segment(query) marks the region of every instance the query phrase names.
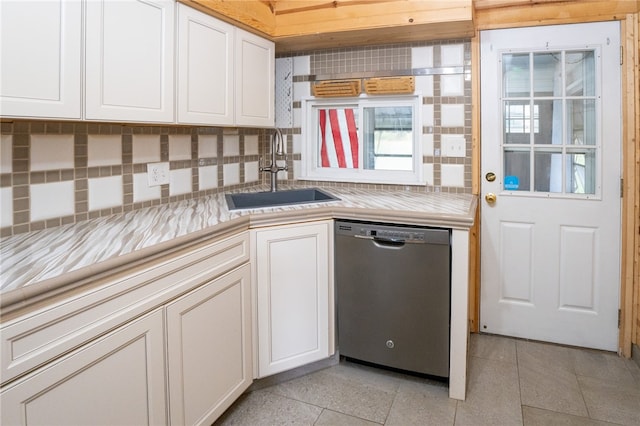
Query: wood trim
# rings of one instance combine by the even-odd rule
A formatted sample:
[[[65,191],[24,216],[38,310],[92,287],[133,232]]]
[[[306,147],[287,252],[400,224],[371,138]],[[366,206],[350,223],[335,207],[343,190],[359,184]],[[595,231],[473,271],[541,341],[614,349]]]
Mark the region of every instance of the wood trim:
[[[638,128],[639,120],[638,79],[639,74],[638,67],[639,60],[638,41],[638,14],[629,14],[621,23],[622,45],[624,49],[624,60],[622,68],[623,89],[622,93],[623,113],[622,151],[623,161],[622,170],[624,181],[622,205],[622,245],[621,268],[621,289],[620,298],[621,320],[619,332],[619,353],[625,357],[630,358],[632,343],[638,342],[638,323],[640,322],[639,295],[640,280],[638,276],[638,258],[640,250],[640,238],[638,234],[640,224],[638,187],[640,189],[639,171],[640,149],[637,143],[640,131]]]
[[[519,6],[479,9],[475,9],[475,27],[479,30],[533,26],[564,24],[626,19],[626,14],[637,13],[640,6],[637,1],[623,1],[600,0],[596,1],[565,1],[561,5],[554,2],[536,3]]]
[[[623,230],[623,235],[633,236],[634,242],[628,244],[627,250],[632,250],[634,254],[628,253],[628,261],[623,265],[631,270],[624,275],[631,275],[631,282],[626,281],[625,285],[633,287],[633,304],[631,312],[625,314],[625,319],[630,316],[631,324],[631,339],[636,345],[640,345],[640,13],[627,16],[625,37],[627,62],[626,61],[628,90],[631,96],[626,105],[625,115],[627,124],[628,137],[635,138],[627,140],[629,158],[625,157],[625,163],[630,169],[625,170],[625,179],[629,179],[629,198],[625,214],[627,218],[633,218],[633,224],[629,223],[632,229]]]
[[[481,179],[480,160],[480,66],[480,45],[479,32],[476,31],[475,35],[471,40],[471,121],[472,155],[471,165],[472,185],[472,194],[480,196]],[[483,204],[479,201],[474,224],[470,230],[469,279],[469,316],[470,332],[479,332],[480,302],[480,238],[480,210]]]

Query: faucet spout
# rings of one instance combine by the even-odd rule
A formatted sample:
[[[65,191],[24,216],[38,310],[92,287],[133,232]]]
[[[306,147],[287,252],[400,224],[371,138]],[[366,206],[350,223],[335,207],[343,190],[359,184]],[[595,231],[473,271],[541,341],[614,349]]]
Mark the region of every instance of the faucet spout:
[[[276,127],[274,132],[271,136],[271,162],[269,166],[259,168],[260,171],[270,173],[271,182],[270,189],[271,192],[277,192],[277,173],[281,171],[285,171],[289,169],[286,163],[287,160],[284,142],[281,130]],[[285,165],[283,166],[278,166],[277,162],[279,157],[284,157]]]

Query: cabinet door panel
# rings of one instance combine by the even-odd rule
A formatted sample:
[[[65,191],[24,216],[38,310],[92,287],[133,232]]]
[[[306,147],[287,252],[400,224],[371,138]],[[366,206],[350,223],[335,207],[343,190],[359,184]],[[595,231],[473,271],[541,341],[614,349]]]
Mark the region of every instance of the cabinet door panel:
[[[182,123],[220,125],[234,125],[234,110],[233,95],[234,27],[224,22],[182,4],[178,4],[178,121]]]
[[[273,127],[275,105],[274,101],[275,85],[275,65],[274,42],[261,38],[241,29],[236,29],[236,118],[237,125]]]
[[[102,0],[87,2],[86,37],[86,118],[111,120],[134,121],[172,122],[173,118],[174,2],[165,0],[154,0],[114,1]]]
[[[0,50],[2,69],[0,76],[0,111],[3,116],[46,117],[57,118],[72,118],[79,119],[81,114],[81,71],[82,9],[80,0],[73,1],[57,0],[53,1],[22,2],[14,1],[3,2],[0,17]]]
[[[293,368],[328,357],[333,350],[333,346],[330,342],[333,337],[333,301],[331,249],[332,245],[329,221],[316,224],[287,226],[255,231],[255,270],[257,293],[258,353],[259,378]]]
[[[170,411],[172,424],[210,424],[226,410],[252,382],[250,267],[246,265],[205,285],[167,306],[167,325]]]
[[[166,424],[166,413],[163,312],[159,309],[89,344],[80,350],[8,387],[1,394],[2,424],[36,424],[59,425],[105,424],[114,425],[149,424]]]

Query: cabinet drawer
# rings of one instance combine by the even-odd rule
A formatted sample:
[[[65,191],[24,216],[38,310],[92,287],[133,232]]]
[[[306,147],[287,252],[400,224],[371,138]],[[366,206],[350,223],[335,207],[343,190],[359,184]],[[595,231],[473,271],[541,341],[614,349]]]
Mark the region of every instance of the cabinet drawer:
[[[118,272],[104,278],[90,290],[5,323],[0,327],[1,379],[3,384],[144,313],[206,282],[231,270],[249,259],[249,237],[247,231],[212,243],[200,243]]]

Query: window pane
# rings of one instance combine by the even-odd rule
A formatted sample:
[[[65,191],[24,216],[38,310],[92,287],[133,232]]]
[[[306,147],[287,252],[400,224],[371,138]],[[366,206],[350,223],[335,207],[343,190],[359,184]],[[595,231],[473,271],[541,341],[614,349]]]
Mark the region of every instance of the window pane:
[[[398,107],[368,107],[363,109],[364,113],[364,169],[377,170],[413,170],[413,112],[411,106],[400,106]]]
[[[533,90],[534,97],[562,96],[562,78],[561,69],[562,71],[561,60],[562,56],[560,52],[555,52],[551,53],[534,53]]]
[[[575,51],[571,52],[567,52],[565,56],[566,82],[566,92],[567,96],[594,96],[595,92],[595,56],[594,51]]]
[[[530,55],[526,53],[524,54],[503,54],[502,58],[503,76],[503,93],[505,97],[525,97],[530,95]]]
[[[530,151],[504,151],[504,157],[505,173],[503,185],[505,190],[522,191],[530,191]]]
[[[318,109],[318,135],[317,140],[320,141],[319,147],[320,151],[318,167],[327,168],[335,168],[358,169],[359,147],[357,123],[357,108],[331,108],[331,109]]]
[[[534,191],[539,192],[545,192],[558,193],[562,192],[562,152],[557,152],[537,151],[534,155]]]
[[[504,144],[530,144],[531,120],[531,107],[529,101],[504,101]],[[536,124],[537,122],[537,117],[533,119]]]
[[[596,123],[595,100],[567,100],[567,136],[568,144],[581,145],[596,145]]]
[[[595,194],[596,185],[595,172],[596,168],[595,163],[595,149],[587,149],[583,151],[573,150],[567,153],[566,158],[567,163],[566,166],[567,175],[566,184],[566,192],[578,194]]]
[[[535,114],[534,119],[534,144],[562,144],[563,127],[562,100],[535,100],[534,107]]]

